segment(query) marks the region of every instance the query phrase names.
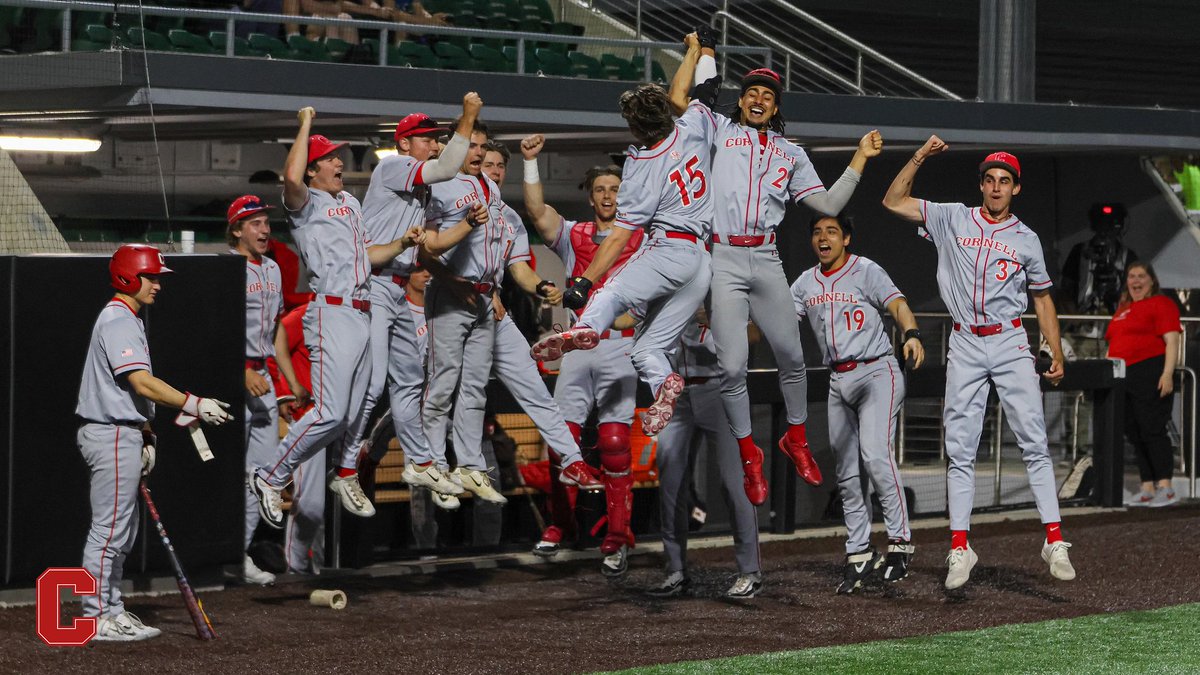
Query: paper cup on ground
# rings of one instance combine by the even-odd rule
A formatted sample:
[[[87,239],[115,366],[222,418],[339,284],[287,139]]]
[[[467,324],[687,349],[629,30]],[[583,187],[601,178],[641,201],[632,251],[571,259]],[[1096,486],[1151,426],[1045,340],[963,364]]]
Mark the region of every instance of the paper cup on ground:
[[[181,252],[186,253],[194,253],[195,237],[195,231],[183,230],[180,233],[180,244]]]
[[[344,609],[348,603],[346,594],[340,590],[314,590],[310,596],[310,604],[315,606],[328,607],[337,610]]]

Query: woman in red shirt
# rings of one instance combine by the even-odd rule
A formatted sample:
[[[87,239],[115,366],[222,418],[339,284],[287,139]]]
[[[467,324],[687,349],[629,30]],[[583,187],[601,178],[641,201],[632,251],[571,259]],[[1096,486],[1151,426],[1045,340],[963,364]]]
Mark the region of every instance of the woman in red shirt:
[[[1150,265],[1134,261],[1127,269],[1126,287],[1122,294],[1120,303],[1107,329],[1105,337],[1109,344],[1107,357],[1125,360],[1126,367],[1125,416],[1125,435],[1135,447],[1142,483],[1140,492],[1130,505],[1158,507],[1174,504],[1178,499],[1172,487],[1174,452],[1167,433],[1173,402],[1173,380],[1182,332],[1179,308],[1172,299],[1160,293],[1158,279]]]

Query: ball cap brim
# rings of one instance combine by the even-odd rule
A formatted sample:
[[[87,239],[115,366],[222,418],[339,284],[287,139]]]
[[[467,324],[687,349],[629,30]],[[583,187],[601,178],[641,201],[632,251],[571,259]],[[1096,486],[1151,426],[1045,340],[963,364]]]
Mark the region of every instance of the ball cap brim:
[[[394,136],[395,140],[421,135],[438,135],[448,130],[426,115],[421,113],[414,113],[405,117],[398,122]]]
[[[235,200],[230,206],[227,211],[227,220],[228,224],[232,224],[257,213],[272,209],[275,207],[265,204],[257,195],[243,195]]]

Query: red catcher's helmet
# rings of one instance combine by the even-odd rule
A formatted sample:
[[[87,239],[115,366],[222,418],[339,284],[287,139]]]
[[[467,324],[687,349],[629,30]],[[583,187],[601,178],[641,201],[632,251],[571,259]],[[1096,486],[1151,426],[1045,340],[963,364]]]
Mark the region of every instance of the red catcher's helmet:
[[[155,275],[174,272],[166,267],[163,255],[157,248],[143,244],[125,244],[114,253],[109,263],[111,285],[118,291],[131,295],[137,294],[141,287],[138,275]]]

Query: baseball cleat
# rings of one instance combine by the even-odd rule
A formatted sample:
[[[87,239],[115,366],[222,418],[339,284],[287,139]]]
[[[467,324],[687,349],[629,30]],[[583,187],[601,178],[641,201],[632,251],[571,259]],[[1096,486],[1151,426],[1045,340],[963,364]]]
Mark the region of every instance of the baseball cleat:
[[[978,555],[969,545],[965,548],[954,548],[947,557],[948,573],[945,582],[945,589],[952,590],[962,587],[969,579],[971,571],[978,561]]]
[[[595,348],[599,342],[599,335],[596,330],[583,326],[546,337],[534,344],[530,351],[531,357],[536,361],[554,361],[560,359],[565,353],[577,350],[589,350]]]
[[[127,622],[146,639],[157,637],[162,634],[162,630],[155,627],[145,625],[137,616],[130,612],[126,611],[117,617],[117,620]]]
[[[364,517],[372,517],[375,513],[375,508],[362,490],[356,473],[345,477],[338,477],[334,471],[328,483],[328,488],[338,496],[344,509],[357,516]]]
[[[446,495],[435,491],[431,491],[433,502],[435,506],[444,510],[451,511],[458,509],[462,503],[456,495]]]
[[[461,481],[463,488],[483,500],[499,504],[504,504],[508,501],[501,493],[494,489],[488,476],[483,471],[460,467],[454,470]]]
[[[261,569],[256,566],[251,557],[247,555],[244,558],[242,576],[242,581],[247,584],[262,585],[272,585],[275,581],[275,575]]]
[[[755,597],[762,588],[762,575],[758,572],[753,573],[739,575],[732,586],[726,592],[724,597],[735,599],[747,599]]]
[[[851,594],[862,587],[862,583],[876,569],[883,563],[883,558],[877,555],[874,549],[868,548],[857,553],[847,555],[843,579],[836,589],[836,594]]]
[[[1049,565],[1051,575],[1057,579],[1066,581],[1075,580],[1076,573],[1069,559],[1068,550],[1072,545],[1062,540],[1051,544],[1044,542],[1041,555]]]
[[[156,637],[161,634],[161,630],[146,626],[132,614],[128,612],[113,616],[100,617],[97,622],[97,629],[93,640],[103,642],[128,642],[139,641]]]
[[[915,546],[905,541],[898,541],[888,543],[886,557],[883,563],[883,580],[895,584],[908,576],[910,561],[915,552]]]
[[[273,487],[262,478],[255,469],[248,474],[247,483],[249,488],[259,502],[260,513],[264,522],[274,529],[283,529],[284,517],[282,511],[282,489]]]
[[[563,537],[563,533],[561,528],[551,524],[543,533],[539,542],[535,544],[532,553],[540,557],[551,558],[555,556],[561,549],[561,544]]]
[[[646,591],[647,594],[653,597],[662,598],[677,596],[683,594],[690,584],[690,580],[684,575],[682,571],[672,571],[664,580],[661,584]]]
[[[1157,508],[1169,506],[1178,503],[1178,498],[1176,492],[1172,487],[1157,487],[1154,495],[1148,506],[1152,508]]]
[[[410,486],[427,488],[436,493],[447,495],[458,495],[464,491],[462,486],[453,482],[435,466],[431,464],[422,467],[409,459],[401,476],[402,480]]]
[[[818,465],[812,455],[808,444],[796,442],[785,434],[779,441],[778,446],[794,463],[798,474],[806,482],[813,486],[820,486],[824,481]]]
[[[622,544],[616,551],[603,558],[601,566],[601,571],[604,576],[612,578],[618,577],[624,575],[628,569],[628,546]]]
[[[642,416],[643,432],[646,436],[654,437],[665,427],[672,417],[676,401],[683,391],[685,384],[684,379],[677,373],[671,372],[658,390],[655,400]]]
[[[595,477],[587,464],[581,460],[570,464],[561,471],[559,479],[561,483],[570,486],[575,486],[586,491],[599,491],[604,489],[604,483],[596,477]]]
[[[744,490],[750,502],[755,506],[761,506],[768,498],[768,487],[762,473],[763,455],[762,449],[755,446],[752,454],[748,456],[745,450],[741,451],[741,458],[744,475]]]

